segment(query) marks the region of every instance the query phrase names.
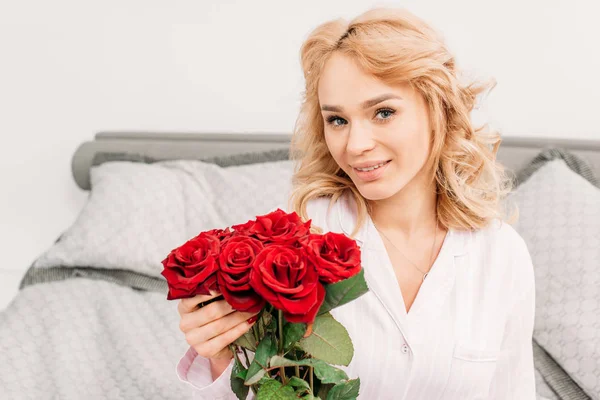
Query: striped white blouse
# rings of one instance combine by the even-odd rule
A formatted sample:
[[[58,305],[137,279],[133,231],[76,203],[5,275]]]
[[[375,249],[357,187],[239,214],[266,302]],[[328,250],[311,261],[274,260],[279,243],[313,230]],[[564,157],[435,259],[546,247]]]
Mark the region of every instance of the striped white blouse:
[[[535,303],[534,272],[529,252],[521,236],[509,225],[498,220],[488,228],[470,232],[450,229],[427,278],[422,284],[407,315],[402,295],[384,244],[369,217],[356,237],[362,253],[362,264],[370,291],[357,299],[330,312],[348,331],[356,349],[349,367],[341,366],[350,378],[360,377],[359,399],[450,400],[500,399],[505,400],[532,400],[536,399],[532,343]],[[192,399],[237,399],[230,387],[230,375],[233,361],[220,377],[212,381],[208,359],[199,356],[191,346],[175,368],[179,379],[192,385]],[[349,236],[356,221],[355,203],[350,196],[344,196],[328,211],[329,198],[312,199],[306,209],[314,224],[328,231],[344,233]],[[255,398],[250,390],[248,399]]]

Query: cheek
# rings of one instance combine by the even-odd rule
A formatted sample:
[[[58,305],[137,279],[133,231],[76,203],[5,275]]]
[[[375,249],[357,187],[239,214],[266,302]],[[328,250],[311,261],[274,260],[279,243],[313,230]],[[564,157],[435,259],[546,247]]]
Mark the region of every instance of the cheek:
[[[340,141],[332,140],[326,133],[325,139],[328,149],[333,158],[340,167],[346,171],[346,167],[343,161],[344,146]]]
[[[428,150],[428,144],[421,134],[416,132],[413,132],[405,134],[400,134],[390,143],[390,147],[394,149],[396,165],[397,170],[403,171],[409,173],[414,172],[419,170],[426,159]]]

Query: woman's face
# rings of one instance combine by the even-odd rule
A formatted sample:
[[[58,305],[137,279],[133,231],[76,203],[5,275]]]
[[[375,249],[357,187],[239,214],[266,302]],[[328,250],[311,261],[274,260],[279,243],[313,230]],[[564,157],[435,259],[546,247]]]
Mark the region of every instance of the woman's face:
[[[390,198],[412,182],[414,186],[424,175],[425,171],[421,171],[429,155],[431,137],[427,104],[423,97],[408,85],[390,86],[363,72],[350,57],[335,52],[325,64],[318,86],[318,96],[324,123],[324,132],[327,145],[334,159],[352,180],[364,198],[371,200],[379,200]],[[362,172],[357,169],[362,166],[372,166],[382,162],[388,163],[372,171]]]

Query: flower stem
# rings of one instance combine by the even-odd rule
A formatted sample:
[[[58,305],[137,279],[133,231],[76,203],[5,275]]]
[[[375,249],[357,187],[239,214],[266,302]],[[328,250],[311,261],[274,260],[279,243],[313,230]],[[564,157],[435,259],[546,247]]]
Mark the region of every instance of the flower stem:
[[[282,379],[282,384],[285,385],[287,384],[287,380],[285,374],[285,367],[282,366],[278,368],[280,368],[280,372]]]
[[[238,362],[243,365],[245,364],[243,364],[238,356],[237,349],[238,351],[238,346],[234,344],[230,344],[229,347],[231,351],[232,351],[237,362]],[[243,351],[246,361],[246,368],[249,368],[250,363],[249,360],[246,350],[244,347],[239,346]],[[254,394],[256,395],[258,391],[257,385],[251,385]]]
[[[315,367],[311,366],[309,368],[309,381],[311,393],[313,393],[313,372],[314,368]]]
[[[259,339],[260,338],[262,339],[264,336],[264,328],[263,324],[262,315],[261,315],[258,320],[256,325],[257,325]]]
[[[251,328],[253,336],[255,340],[254,346],[256,347],[257,346],[259,342],[259,338],[257,328],[257,324],[254,324]]]
[[[279,343],[279,355],[282,355],[284,346],[283,323],[283,314],[281,310],[278,310],[278,327],[280,340]]]
[[[232,343],[232,344],[229,345],[229,347],[233,354],[236,361],[243,365],[240,360],[237,353],[237,345],[236,345]]]
[[[278,355],[283,355],[284,342],[283,325],[283,315],[282,310],[278,310],[278,328],[280,340],[279,341],[279,348]],[[281,366],[280,371],[282,379],[282,383],[285,385],[287,382],[285,374],[285,367]]]
[[[257,315],[257,321],[255,325],[257,328],[257,335],[260,341],[264,336],[264,323],[263,316],[265,313],[265,308],[263,307],[259,312]]]
[[[243,352],[246,360],[246,364],[245,367],[248,368],[249,368],[250,364],[249,357],[245,347],[242,347]]]
[[[298,365],[296,365],[295,368],[295,376],[299,378],[300,378],[300,370]],[[295,351],[292,351],[293,356],[294,360],[296,360],[297,362],[298,358],[297,355]]]

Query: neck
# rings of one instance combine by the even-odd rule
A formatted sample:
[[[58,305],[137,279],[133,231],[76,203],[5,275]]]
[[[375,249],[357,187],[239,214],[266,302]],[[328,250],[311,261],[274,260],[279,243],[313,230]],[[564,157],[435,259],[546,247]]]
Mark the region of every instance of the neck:
[[[437,195],[435,192],[435,182],[428,185],[418,185],[414,181],[392,196],[382,200],[371,201],[372,209],[372,213],[371,217],[376,227],[385,232],[393,232],[393,235],[402,237],[408,242],[412,238],[416,238],[431,235],[432,229],[435,233],[437,225]]]

